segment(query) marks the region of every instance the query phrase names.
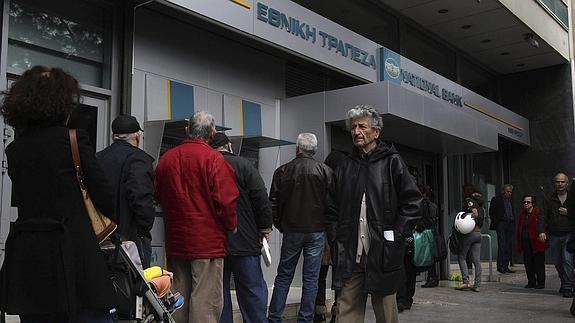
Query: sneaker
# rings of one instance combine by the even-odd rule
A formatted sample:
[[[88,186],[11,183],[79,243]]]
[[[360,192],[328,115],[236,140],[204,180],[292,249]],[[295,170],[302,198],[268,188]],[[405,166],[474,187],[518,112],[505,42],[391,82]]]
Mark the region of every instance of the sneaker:
[[[471,291],[475,292],[479,292],[480,290],[480,288],[478,287],[473,286],[471,289]]]
[[[463,291],[466,290],[470,290],[471,288],[471,286],[467,283],[463,283],[461,284],[457,287],[454,288],[457,290]]]

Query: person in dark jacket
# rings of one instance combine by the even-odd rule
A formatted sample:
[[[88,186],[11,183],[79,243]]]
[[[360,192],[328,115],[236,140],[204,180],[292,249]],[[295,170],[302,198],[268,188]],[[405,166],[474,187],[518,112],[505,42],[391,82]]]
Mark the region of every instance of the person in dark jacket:
[[[154,222],[155,214],[153,194],[153,158],[142,150],[138,148],[140,143],[143,131],[135,117],[127,115],[120,115],[112,122],[113,144],[96,154],[98,159],[112,184],[113,190],[116,195],[116,214],[118,221],[118,227],[117,231],[123,239],[134,241],[138,249],[144,270],[150,266],[151,254],[151,230]]]
[[[430,186],[426,185],[422,185],[420,188],[421,193],[422,191],[423,198],[421,206],[421,213],[423,218],[430,219],[427,221],[427,225],[434,230],[434,236],[441,235],[439,225],[438,208],[436,204],[432,202],[433,198],[433,192]],[[438,270],[439,262],[435,262],[430,268],[427,273],[426,283],[421,286],[423,288],[433,288],[439,286],[439,279]],[[443,239],[443,236],[440,237]]]
[[[334,247],[334,264],[333,288],[340,292],[337,302],[337,322],[364,322],[367,295],[371,294],[372,303],[378,323],[398,322],[398,314],[395,294],[400,280],[403,263],[404,242],[410,223],[419,219],[419,208],[422,198],[415,181],[403,160],[394,147],[379,138],[382,130],[382,118],[372,106],[360,105],[348,110],[346,124],[350,130],[354,148],[352,152],[336,171],[336,188],[329,193],[329,217],[331,222],[337,223]]]
[[[237,299],[244,323],[257,323],[266,322],[268,289],[261,270],[260,252],[262,239],[268,239],[272,229],[272,219],[271,208],[264,182],[258,171],[247,159],[234,155],[229,138],[223,133],[216,133],[210,144],[214,148],[218,149],[225,159],[235,169],[236,183],[240,193],[236,209],[238,220],[237,231],[228,235],[228,253],[224,261],[223,285],[224,293],[224,305],[220,323],[233,323],[233,315],[230,291],[230,279],[233,274]]]
[[[288,163],[281,166],[274,172],[270,196],[274,224],[283,235],[280,259],[269,309],[268,322],[281,322],[289,290],[300,254],[304,254],[304,264],[302,270],[303,281],[301,301],[298,316],[298,322],[312,322],[314,315],[314,302],[317,294],[319,273],[325,241],[327,220],[326,195],[333,182],[333,172],[329,167],[313,158],[317,148],[317,139],[315,135],[310,133],[302,133],[298,135],[296,146],[296,158]]]
[[[536,200],[535,195],[527,194],[522,197],[523,210],[519,215],[517,230],[517,245],[518,251],[524,253],[524,264],[528,281],[526,288],[545,289],[545,252],[546,244],[538,240],[537,228],[537,224],[539,220],[539,210],[536,206]]]
[[[509,267],[512,256],[512,243],[515,227],[515,214],[511,199],[513,190],[513,186],[510,184],[504,184],[501,190],[501,194],[492,198],[489,206],[490,226],[490,230],[496,230],[498,243],[497,266],[497,271],[501,273],[515,273]]]
[[[462,276],[462,283],[455,289],[460,290],[470,290],[476,292],[480,291],[482,269],[480,260],[481,250],[481,229],[483,225],[485,216],[484,213],[482,196],[473,185],[467,183],[464,187],[468,186],[471,193],[469,196],[464,199],[464,203],[463,212],[471,212],[471,215],[475,222],[475,225],[472,232],[463,235],[461,241],[461,252],[457,255],[458,261]],[[470,283],[469,274],[469,263],[467,258],[471,258],[475,272],[475,277],[473,285]]]
[[[567,251],[567,247],[569,240],[575,238],[575,217],[569,216],[567,205],[569,205],[568,196],[568,178],[566,174],[562,173],[558,173],[554,178],[554,182],[555,190],[549,199],[546,200],[538,224],[538,237],[540,241],[544,243],[548,241],[552,260],[561,281],[561,286],[559,292],[565,297],[573,297],[573,289],[574,285],[573,278],[574,263],[573,254]]]
[[[413,297],[415,294],[416,277],[419,272],[423,272],[429,268],[414,267],[413,262],[414,244],[413,237],[409,237],[411,241],[406,244],[406,250],[404,258],[404,267],[403,274],[401,278],[401,282],[396,295],[398,311],[400,312],[411,309],[413,302]],[[421,219],[416,222],[414,227],[410,229],[420,232],[427,229],[434,229],[436,220],[437,208],[434,203],[430,202],[428,195],[429,196],[431,189],[428,185],[417,185],[422,195],[422,201],[420,207],[420,211]]]
[[[6,244],[4,263],[0,275],[0,309],[10,314],[19,314],[21,322],[112,322],[110,311],[114,306],[114,290],[103,255],[100,250],[84,204],[72,157],[69,131],[66,125],[70,115],[77,105],[80,94],[78,82],[72,77],[58,68],[36,66],[26,72],[13,84],[4,98],[1,111],[7,123],[16,129],[18,136],[6,149],[8,161],[8,173],[13,185],[13,200],[18,208],[18,217],[11,229]],[[77,138],[84,181],[94,205],[111,219],[115,219],[113,191],[97,161],[87,133],[78,129]]]

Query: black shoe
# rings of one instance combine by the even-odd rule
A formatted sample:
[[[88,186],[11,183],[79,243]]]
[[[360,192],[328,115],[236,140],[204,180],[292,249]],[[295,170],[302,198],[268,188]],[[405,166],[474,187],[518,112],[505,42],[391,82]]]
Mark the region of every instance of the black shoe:
[[[507,271],[503,269],[499,270],[501,269],[497,269],[498,272],[502,274],[508,273],[507,272]]]
[[[573,291],[567,290],[569,291],[566,291],[561,295],[565,298],[572,298],[574,295]]]
[[[326,320],[325,314],[315,314],[314,316],[314,320],[312,321],[317,322],[325,322]]]
[[[424,288],[433,288],[438,286],[438,280],[434,279],[428,281],[423,285],[420,287]]]
[[[538,289],[545,289],[545,285],[543,284],[539,284],[541,285],[537,285],[533,288]]]
[[[396,306],[398,307],[398,312],[400,313],[404,311],[405,310],[410,310],[411,306],[412,305],[409,305],[400,303]]]
[[[515,273],[516,271],[515,270],[507,269],[506,268],[506,272],[509,273]]]
[[[529,283],[528,284],[523,287],[525,288],[533,288],[537,287],[533,284]]]

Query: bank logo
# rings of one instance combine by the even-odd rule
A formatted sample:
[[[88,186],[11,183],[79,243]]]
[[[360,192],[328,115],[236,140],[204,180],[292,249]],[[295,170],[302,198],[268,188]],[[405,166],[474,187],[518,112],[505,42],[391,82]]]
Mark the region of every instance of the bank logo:
[[[397,79],[400,75],[400,67],[396,60],[392,57],[388,57],[385,61],[385,70],[389,76],[393,79]]]

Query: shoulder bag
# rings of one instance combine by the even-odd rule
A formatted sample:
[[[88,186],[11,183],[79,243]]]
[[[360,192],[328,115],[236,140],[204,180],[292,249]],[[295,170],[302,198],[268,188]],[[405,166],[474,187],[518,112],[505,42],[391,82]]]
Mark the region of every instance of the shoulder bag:
[[[91,200],[86,186],[84,181],[81,167],[81,163],[76,133],[76,129],[70,129],[69,132],[71,149],[75,167],[75,171],[81,192],[82,192],[84,204],[98,242],[101,243],[107,238],[116,230],[117,226],[114,222],[107,217],[98,210],[96,208]]]

